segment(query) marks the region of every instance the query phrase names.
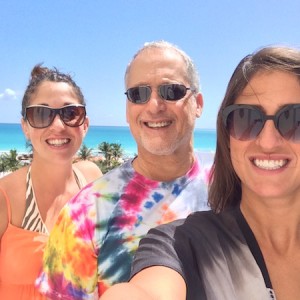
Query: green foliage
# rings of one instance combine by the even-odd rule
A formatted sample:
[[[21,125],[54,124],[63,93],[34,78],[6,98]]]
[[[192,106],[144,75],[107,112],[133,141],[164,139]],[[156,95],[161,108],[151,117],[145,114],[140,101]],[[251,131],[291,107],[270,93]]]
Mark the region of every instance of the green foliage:
[[[92,157],[92,150],[93,150],[92,148],[88,148],[85,144],[83,144],[80,149],[78,153],[78,156],[80,160],[90,160]]]
[[[102,143],[98,145],[98,150],[103,154],[104,158],[104,160],[96,162],[97,164],[100,168],[103,174],[114,168],[118,166],[122,163],[123,149],[121,148],[121,144],[114,143],[102,142]]]
[[[103,155],[104,159],[95,162],[101,170],[103,174],[118,166],[122,163],[123,151],[121,144],[113,143],[103,142],[98,145],[99,152]],[[31,160],[32,156],[33,149],[31,144],[27,142],[26,146],[29,150],[31,154],[25,155],[24,153],[23,157],[27,156],[26,157],[26,162],[22,162],[16,150],[10,150],[9,153],[4,153],[0,155],[0,172],[7,172],[14,171],[18,169],[26,164]],[[93,160],[93,149],[87,147],[84,143],[78,152],[78,160]]]
[[[104,174],[113,169],[121,164],[121,162],[113,162],[109,164],[108,164],[106,160],[102,160],[104,161],[97,161],[95,162],[99,168],[100,168],[102,173]]]
[[[4,153],[0,155],[0,172],[3,172],[14,171],[18,169],[22,166],[23,166],[18,158],[18,155],[17,150],[13,149],[14,150],[10,150],[9,153]]]

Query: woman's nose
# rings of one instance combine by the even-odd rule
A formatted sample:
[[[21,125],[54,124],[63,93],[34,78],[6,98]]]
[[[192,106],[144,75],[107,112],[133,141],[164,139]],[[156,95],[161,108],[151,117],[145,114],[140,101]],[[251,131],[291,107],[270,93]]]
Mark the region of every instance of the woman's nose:
[[[264,126],[262,130],[259,134],[256,140],[256,141],[262,148],[267,149],[271,149],[276,147],[283,142],[283,138],[276,128],[273,120],[267,120],[264,125]]]

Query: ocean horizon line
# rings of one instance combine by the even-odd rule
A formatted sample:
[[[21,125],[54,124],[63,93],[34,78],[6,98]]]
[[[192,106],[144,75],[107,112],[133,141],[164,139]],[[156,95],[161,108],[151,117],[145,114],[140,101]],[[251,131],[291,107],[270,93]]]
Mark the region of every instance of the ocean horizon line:
[[[89,127],[119,127],[128,128],[129,130],[129,125],[91,125],[90,123]],[[216,131],[216,128],[208,128],[196,127],[193,129],[197,130],[212,131]],[[9,122],[0,122],[0,126],[3,125],[17,125],[21,126],[21,123]]]
[[[99,145],[104,142],[120,144],[124,152],[124,155],[131,156],[137,152],[137,148],[136,143],[131,133],[129,126],[118,125],[114,126],[108,125],[90,125],[82,144],[92,149],[94,153],[98,151]],[[26,139],[23,133],[20,123],[0,123],[0,153],[7,152],[11,150],[17,150],[18,153],[29,153],[31,148],[26,146]],[[209,129],[195,128],[194,133],[194,149],[203,152],[214,152],[216,143],[216,131],[213,129]]]

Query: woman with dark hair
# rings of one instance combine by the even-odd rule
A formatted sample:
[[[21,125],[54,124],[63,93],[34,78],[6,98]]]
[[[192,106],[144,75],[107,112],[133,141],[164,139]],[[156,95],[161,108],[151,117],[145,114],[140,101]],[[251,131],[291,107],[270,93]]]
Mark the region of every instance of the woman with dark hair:
[[[69,75],[60,72],[56,69],[49,69],[38,64],[32,70],[30,80],[22,101],[22,118],[21,123],[24,134],[31,144],[33,151],[32,163],[0,179],[0,299],[18,300],[23,299],[44,299],[33,285],[41,268],[43,250],[50,231],[58,217],[59,212],[67,201],[89,182],[101,176],[101,171],[94,163],[86,161],[73,164],[73,158],[80,147],[88,129],[89,121],[86,115],[85,101],[80,89]]]
[[[244,58],[238,65],[231,78],[217,117],[217,147],[212,171],[209,198],[211,211],[194,213],[184,220],[180,220],[150,230],[147,236],[141,240],[134,262],[130,282],[117,285],[108,290],[100,300],[117,299],[173,299],[243,300],[268,299],[287,300],[298,299],[300,294],[300,103],[300,50],[286,47],[266,47]]]

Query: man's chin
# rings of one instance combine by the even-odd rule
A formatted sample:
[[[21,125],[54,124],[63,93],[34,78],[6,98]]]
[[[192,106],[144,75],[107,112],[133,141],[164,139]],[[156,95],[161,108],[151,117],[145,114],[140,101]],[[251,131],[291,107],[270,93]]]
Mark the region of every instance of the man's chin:
[[[153,145],[146,145],[145,150],[152,154],[152,155],[163,156],[171,155],[175,152],[176,148],[174,145],[169,145],[171,144],[165,145],[155,145],[151,144]]]

